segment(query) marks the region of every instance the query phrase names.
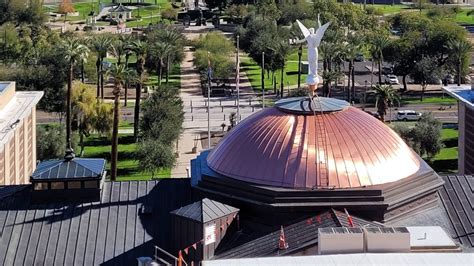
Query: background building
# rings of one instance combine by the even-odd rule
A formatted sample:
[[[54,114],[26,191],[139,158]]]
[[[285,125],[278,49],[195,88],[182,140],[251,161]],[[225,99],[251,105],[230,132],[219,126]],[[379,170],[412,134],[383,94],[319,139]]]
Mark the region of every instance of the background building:
[[[468,86],[448,86],[442,88],[452,96],[458,100],[458,126],[459,130],[458,147],[458,173],[462,175],[467,174],[474,174],[474,89]]]
[[[0,82],[0,185],[7,185],[24,184],[29,183],[29,178],[36,166],[36,105],[42,97],[43,92],[16,92],[14,82]]]

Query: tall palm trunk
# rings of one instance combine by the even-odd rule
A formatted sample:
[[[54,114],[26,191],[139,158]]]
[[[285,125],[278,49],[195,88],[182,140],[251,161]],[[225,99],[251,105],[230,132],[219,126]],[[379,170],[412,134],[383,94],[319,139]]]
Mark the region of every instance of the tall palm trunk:
[[[170,59],[168,55],[167,60],[166,68],[167,66],[166,73],[166,84],[168,84],[169,80],[170,63]]]
[[[124,91],[125,89],[124,96],[124,104],[125,108],[127,106],[128,98],[128,92],[129,82],[127,79],[125,82]],[[125,65],[127,68],[128,70],[129,54],[126,54],[125,59]]]
[[[378,63],[378,80],[379,84],[382,84],[382,73],[381,69],[382,71],[381,62],[382,60],[379,56]]]
[[[460,59],[457,66],[457,85],[460,86],[461,84],[461,67],[462,63]]]
[[[405,91],[407,91],[407,85],[406,76],[408,75],[403,75],[402,79],[404,90]]]
[[[283,98],[284,88],[284,77],[283,79],[284,71],[284,65],[281,70],[280,85],[280,97]]]
[[[351,77],[352,63],[353,62],[349,61],[348,72],[347,90],[347,99],[350,104],[351,101]]]
[[[103,62],[104,58],[103,56],[101,60],[100,71],[100,80],[101,96],[102,101],[104,98],[104,79]]]
[[[120,97],[121,85],[119,84],[114,85],[116,86],[114,93],[115,98],[114,101],[113,127],[112,142],[111,166],[111,181],[115,181],[117,177],[117,172],[118,150],[118,137],[119,115],[119,105]]]
[[[355,84],[355,69],[353,61],[352,64],[351,72],[352,82],[352,100],[354,101],[356,97]]]
[[[83,84],[85,80],[84,69],[84,60],[82,60],[81,63],[81,81]]]
[[[162,75],[163,64],[163,60],[160,58],[159,66],[158,71],[158,84],[161,85]]]
[[[134,108],[134,134],[135,142],[139,141],[138,140],[138,128],[139,124],[140,108],[140,104],[142,85],[142,74],[144,71],[144,63],[141,59],[137,62],[139,66],[138,70],[138,74],[139,80],[136,85],[135,110]]]
[[[97,98],[101,97],[100,96],[100,73],[101,69],[100,68],[101,64],[101,60],[100,57],[98,57],[96,63],[97,79]]]
[[[66,149],[68,149],[72,150],[71,135],[71,93],[72,89],[73,73],[73,66],[74,66],[72,62],[71,61],[69,66],[68,81],[67,87],[66,112]]]

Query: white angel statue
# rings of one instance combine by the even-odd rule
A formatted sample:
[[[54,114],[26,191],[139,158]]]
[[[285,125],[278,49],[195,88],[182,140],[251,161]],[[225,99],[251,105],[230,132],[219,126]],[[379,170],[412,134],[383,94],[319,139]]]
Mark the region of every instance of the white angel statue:
[[[306,81],[308,85],[317,85],[320,81],[318,74],[318,48],[320,44],[322,38],[325,32],[330,24],[329,22],[321,26],[318,14],[318,28],[315,33],[315,28],[307,29],[298,19],[297,22],[305,38],[306,39],[297,41],[297,43],[301,43],[305,41],[308,43],[308,62],[309,66],[308,75]]]

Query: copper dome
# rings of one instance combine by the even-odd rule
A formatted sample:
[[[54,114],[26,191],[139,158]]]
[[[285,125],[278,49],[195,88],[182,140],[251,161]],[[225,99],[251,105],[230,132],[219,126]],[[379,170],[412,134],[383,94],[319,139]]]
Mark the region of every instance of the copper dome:
[[[215,171],[230,178],[261,185],[289,188],[354,188],[394,182],[413,175],[420,169],[421,160],[392,129],[372,116],[354,107],[346,107],[341,111],[318,114],[291,113],[273,106],[259,112],[244,120],[226,135],[210,153],[207,159],[209,167]]]

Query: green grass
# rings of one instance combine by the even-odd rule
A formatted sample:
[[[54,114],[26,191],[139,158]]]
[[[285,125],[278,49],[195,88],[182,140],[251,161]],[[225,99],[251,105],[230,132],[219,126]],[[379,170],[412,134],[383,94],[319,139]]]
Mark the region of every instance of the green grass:
[[[457,100],[447,95],[443,97],[425,97],[422,102],[421,102],[419,97],[417,97],[403,98],[401,104],[443,104],[447,105],[452,104],[456,104]]]
[[[261,67],[255,63],[252,59],[248,58],[243,58],[241,65],[247,76],[254,90],[261,91]],[[288,60],[284,70],[284,88],[285,94],[287,90],[287,86],[297,85],[298,73],[298,63],[291,60]],[[265,74],[265,90],[269,91],[273,90],[271,74],[269,75]],[[275,74],[277,86],[276,86],[279,91],[280,85],[281,71],[277,70]],[[301,83],[303,84],[306,78],[307,74],[301,74]]]
[[[385,15],[388,15],[398,13],[405,9],[409,9],[410,7],[406,5],[398,4],[394,5],[376,5],[374,6],[376,10],[377,10]]]
[[[454,20],[458,23],[463,24],[467,24],[471,25],[474,24],[474,16],[468,16],[467,13],[471,10],[469,9],[462,9],[462,11],[456,14],[455,13]]]
[[[129,135],[121,134],[119,135],[118,158],[117,170],[118,174],[118,181],[137,180],[148,180],[152,178],[150,173],[145,172],[138,170],[138,161],[133,159],[133,154],[136,148],[136,145],[133,141],[133,136]],[[111,149],[110,140],[104,137],[100,137],[97,135],[93,135],[86,139],[86,146],[84,152],[84,157],[92,157],[105,158],[107,161],[107,171],[110,171],[110,155]],[[170,177],[171,169],[161,169],[155,176],[155,178],[163,178]]]
[[[458,130],[452,129],[442,129],[441,138],[445,147],[441,149],[441,150],[435,157],[431,165],[437,172],[444,173],[457,173],[458,145]]]

